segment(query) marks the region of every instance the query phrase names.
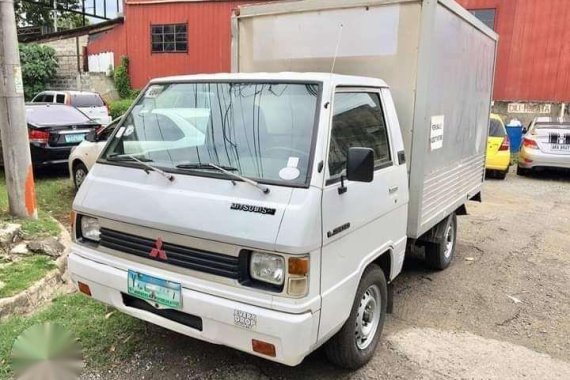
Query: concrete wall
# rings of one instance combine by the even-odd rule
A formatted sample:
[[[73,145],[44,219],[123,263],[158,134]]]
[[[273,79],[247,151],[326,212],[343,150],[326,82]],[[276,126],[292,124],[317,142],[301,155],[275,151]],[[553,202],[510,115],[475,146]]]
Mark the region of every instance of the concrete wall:
[[[52,81],[49,86],[49,90],[73,90],[92,91],[101,94],[106,100],[110,101],[120,99],[114,85],[113,79],[104,73],[87,73],[64,75],[57,75]]]
[[[65,76],[71,74],[75,74],[79,71],[82,71],[83,65],[83,51],[88,41],[88,35],[78,37],[74,37],[63,39],[58,39],[41,43],[43,45],[52,47],[56,52],[56,56],[59,63],[58,75]],[[79,58],[79,68],[78,65],[78,56]]]
[[[113,80],[104,73],[92,73],[83,71],[85,57],[83,56],[84,48],[87,44],[89,36],[85,35],[84,36],[59,39],[48,41],[40,44],[52,47],[56,52],[56,56],[59,63],[59,67],[56,76],[49,85],[49,89],[56,90],[78,90],[99,92],[106,100],[115,100],[119,98],[114,86]]]

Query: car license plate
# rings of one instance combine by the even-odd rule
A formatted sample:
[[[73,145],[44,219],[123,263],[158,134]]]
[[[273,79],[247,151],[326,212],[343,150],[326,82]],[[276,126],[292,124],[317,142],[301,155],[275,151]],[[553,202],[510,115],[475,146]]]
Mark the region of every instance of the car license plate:
[[[66,134],[65,137],[65,142],[68,143],[74,143],[81,142],[84,140],[85,136],[85,134]]]
[[[570,145],[554,144],[551,147],[552,150],[563,151],[570,151]]]
[[[129,270],[128,273],[128,294],[151,302],[155,304],[161,305],[169,308],[180,309],[182,305],[181,298],[181,284],[158,278]]]

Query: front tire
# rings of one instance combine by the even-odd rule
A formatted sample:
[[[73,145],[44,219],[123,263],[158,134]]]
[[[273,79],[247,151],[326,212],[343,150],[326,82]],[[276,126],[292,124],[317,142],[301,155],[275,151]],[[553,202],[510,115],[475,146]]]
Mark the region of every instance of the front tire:
[[[371,359],[375,352],[384,324],[388,299],[386,279],[383,271],[379,266],[372,264],[365,270],[358,287],[349,317],[340,331],[325,344],[325,351],[328,359],[337,366],[347,369],[354,370],[363,366]]]
[[[79,162],[74,165],[73,166],[73,180],[75,188],[77,191],[79,189],[81,185],[84,181],[88,173],[88,170],[84,164],[80,162]]]
[[[442,224],[437,228],[442,228],[442,232],[439,235],[438,241],[425,244],[425,259],[427,266],[431,268],[431,269],[440,270],[446,269],[450,264],[455,254],[457,227],[457,218],[455,212],[442,222]]]

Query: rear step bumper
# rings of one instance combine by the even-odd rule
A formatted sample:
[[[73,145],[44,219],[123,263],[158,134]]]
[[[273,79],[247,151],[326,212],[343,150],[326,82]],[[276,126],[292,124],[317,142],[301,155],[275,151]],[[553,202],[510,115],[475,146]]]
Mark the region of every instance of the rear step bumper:
[[[559,154],[547,153],[534,149],[527,149],[523,147],[520,152],[518,165],[523,168],[531,169],[537,167],[544,167],[563,168],[570,169],[570,154]]]

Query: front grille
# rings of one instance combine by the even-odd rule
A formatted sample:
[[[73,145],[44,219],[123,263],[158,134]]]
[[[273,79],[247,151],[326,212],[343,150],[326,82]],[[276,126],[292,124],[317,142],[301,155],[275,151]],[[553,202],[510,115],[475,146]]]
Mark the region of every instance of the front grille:
[[[200,331],[203,329],[202,318],[197,316],[170,309],[156,309],[145,301],[126,294],[122,293],[123,302],[125,306],[149,312],[155,314],[173,321],[182,324]]]
[[[239,274],[239,258],[231,256],[189,248],[164,242],[161,249],[165,251],[167,259],[154,258],[150,256],[150,252],[155,246],[155,240],[145,238],[104,228],[101,228],[100,245],[112,249],[152,260],[163,262],[173,265],[211,274],[238,280]]]

